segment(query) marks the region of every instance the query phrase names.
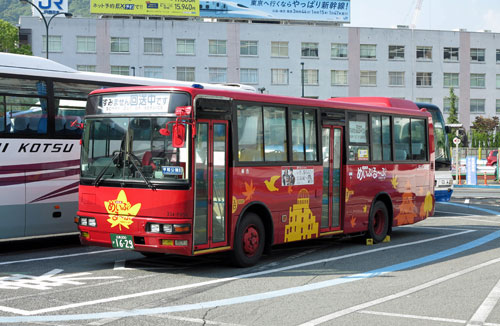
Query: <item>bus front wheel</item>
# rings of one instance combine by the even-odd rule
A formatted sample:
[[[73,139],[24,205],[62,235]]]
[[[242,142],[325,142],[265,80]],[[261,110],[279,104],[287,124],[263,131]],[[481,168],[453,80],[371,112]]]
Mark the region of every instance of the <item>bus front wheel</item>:
[[[264,249],[265,239],[265,231],[263,223],[257,214],[253,213],[247,213],[241,222],[235,235],[233,253],[233,263],[239,267],[247,267],[255,265],[261,257]]]
[[[377,201],[373,207],[370,213],[368,227],[368,231],[367,238],[372,238],[374,243],[380,242],[384,240],[388,233],[389,224],[389,220],[388,211],[386,206],[382,201]]]

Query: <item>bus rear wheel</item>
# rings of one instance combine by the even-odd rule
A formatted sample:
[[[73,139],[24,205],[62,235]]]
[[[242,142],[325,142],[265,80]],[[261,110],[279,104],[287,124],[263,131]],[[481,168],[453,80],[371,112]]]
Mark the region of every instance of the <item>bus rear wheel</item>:
[[[233,253],[232,252],[233,263],[239,267],[247,267],[255,265],[261,257],[264,249],[265,239],[265,232],[263,223],[257,214],[253,213],[247,213],[241,222],[235,235]]]
[[[367,238],[372,238],[374,243],[378,243],[384,240],[388,233],[389,224],[389,220],[388,211],[386,206],[382,201],[377,201],[373,207],[370,213],[368,227],[368,231]]]

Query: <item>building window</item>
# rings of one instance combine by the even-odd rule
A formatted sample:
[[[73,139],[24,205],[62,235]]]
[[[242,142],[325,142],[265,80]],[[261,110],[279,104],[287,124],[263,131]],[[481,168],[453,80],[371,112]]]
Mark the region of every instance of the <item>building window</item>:
[[[499,114],[500,114],[500,100],[498,99],[496,99],[496,113]]]
[[[361,71],[360,74],[360,86],[376,86],[376,80],[377,72],[375,71]]]
[[[389,72],[389,86],[404,86],[404,72]]]
[[[160,38],[144,38],[144,53],[149,54],[162,54],[162,39]]]
[[[177,74],[177,80],[184,81],[195,81],[195,67],[178,67],[176,68]]]
[[[254,84],[258,84],[258,69],[252,68],[241,68],[240,71],[240,81],[241,83]]]
[[[49,35],[49,45],[48,43],[49,52],[62,52],[62,38],[61,36]],[[42,52],[46,52],[46,36],[43,36],[42,38],[43,44],[43,48]]]
[[[432,86],[432,72],[417,72],[416,79],[416,85],[419,86]]]
[[[289,70],[287,69],[271,69],[271,84],[276,85],[288,85],[289,81]]]
[[[282,42],[274,41],[272,42],[271,43],[271,56],[274,57],[288,57],[288,42]]]
[[[77,65],[77,69],[78,71],[89,72],[95,72],[96,70],[96,66],[94,65]]]
[[[226,55],[227,53],[227,51],[226,40],[209,40],[209,54],[212,55]]]
[[[416,51],[416,59],[419,61],[431,61],[432,59],[432,47],[430,46],[417,46]]]
[[[403,46],[396,46],[393,45],[389,46],[389,60],[404,60],[405,56],[405,47]]]
[[[471,88],[485,88],[485,74],[471,74],[470,77],[470,84]]]
[[[130,69],[129,66],[111,66],[111,74],[122,75],[127,75],[127,77],[130,73]]]
[[[304,71],[304,85],[318,85],[319,83],[319,70],[311,69],[307,69],[305,70]]]
[[[111,52],[114,53],[129,53],[129,38],[117,37],[111,37]]]
[[[77,53],[96,53],[96,38],[91,36],[77,36]]]
[[[497,49],[496,52],[496,62],[499,63],[500,63],[500,49]]]
[[[348,85],[348,71],[346,70],[332,70],[331,73],[331,85]]]
[[[319,45],[318,43],[306,42],[302,42],[301,45],[301,56],[304,57],[318,57],[319,53],[318,51]]]
[[[455,87],[459,87],[459,74],[457,73],[444,73],[443,78],[443,86],[446,88]]]
[[[471,58],[471,62],[484,62],[485,60],[485,49],[473,48],[471,48],[470,51]]]
[[[160,66],[145,66],[144,69],[144,77],[155,78],[163,78],[163,68]]]
[[[336,59],[343,58],[347,58],[347,50],[348,48],[346,43],[332,43],[331,46],[331,58]]]
[[[500,76],[498,73],[496,76],[496,88],[500,88]]]
[[[212,67],[214,68],[209,68],[209,82],[214,83],[225,83],[227,80],[227,69],[225,68],[218,68]]]
[[[258,54],[258,42],[256,41],[240,41],[240,55],[257,56]]]
[[[485,113],[485,99],[471,99],[470,102],[470,113]]]
[[[195,53],[195,40],[193,39],[177,39],[176,48],[176,54],[179,55],[194,55]]]
[[[443,100],[443,112],[445,113],[449,113],[450,111],[450,106],[451,108],[450,102],[450,98],[446,97]],[[457,96],[455,103],[455,107],[458,113],[459,104],[459,101]]]
[[[458,61],[459,59],[459,48],[457,47],[445,47],[443,53],[443,59],[446,61]]]
[[[415,102],[424,103],[432,103],[432,98],[416,98]]]
[[[361,44],[360,47],[360,58],[363,59],[376,59],[376,45],[366,44]]]

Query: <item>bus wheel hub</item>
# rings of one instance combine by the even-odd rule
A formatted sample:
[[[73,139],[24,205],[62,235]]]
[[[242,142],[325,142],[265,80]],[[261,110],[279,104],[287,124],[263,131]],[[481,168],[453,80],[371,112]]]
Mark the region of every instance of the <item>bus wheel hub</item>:
[[[259,235],[257,229],[252,225],[251,224],[246,230],[243,237],[243,247],[244,251],[247,256],[253,256],[256,252],[259,246]]]

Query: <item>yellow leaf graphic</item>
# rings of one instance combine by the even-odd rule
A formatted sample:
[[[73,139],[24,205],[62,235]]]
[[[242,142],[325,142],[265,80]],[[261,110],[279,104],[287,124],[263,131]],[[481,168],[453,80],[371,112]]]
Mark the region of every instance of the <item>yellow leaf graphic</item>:
[[[394,189],[397,189],[398,184],[397,177],[398,176],[394,176],[391,180],[392,185]]]
[[[245,199],[246,201],[250,201],[252,197],[255,192],[255,188],[256,189],[253,185],[253,181],[252,179],[249,185],[246,181],[245,184],[245,188],[247,190],[242,193],[246,198]]]

